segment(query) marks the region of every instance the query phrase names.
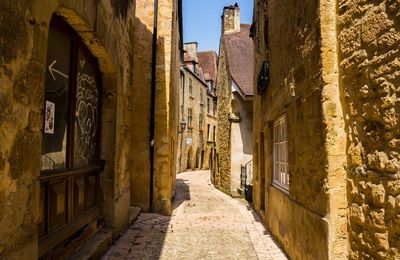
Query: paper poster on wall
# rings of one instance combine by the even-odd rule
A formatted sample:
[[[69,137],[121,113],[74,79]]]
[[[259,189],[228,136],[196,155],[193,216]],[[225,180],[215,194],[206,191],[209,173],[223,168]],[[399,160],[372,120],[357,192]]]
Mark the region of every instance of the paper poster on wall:
[[[54,134],[55,109],[55,105],[53,102],[47,101],[46,100],[45,117],[45,124],[44,129],[45,127],[45,133],[50,134]]]

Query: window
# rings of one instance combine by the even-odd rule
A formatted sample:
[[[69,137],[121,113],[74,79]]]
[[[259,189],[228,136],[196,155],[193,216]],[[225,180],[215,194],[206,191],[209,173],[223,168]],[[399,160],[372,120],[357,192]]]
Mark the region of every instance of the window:
[[[201,90],[200,95],[200,104],[204,103],[203,102],[203,97],[204,99],[203,94],[203,90]]]
[[[68,233],[62,232],[61,227],[67,226],[71,235],[100,214],[98,206],[99,199],[98,195],[101,169],[99,158],[100,136],[99,136],[101,108],[101,88],[100,73],[98,63],[75,31],[59,17],[53,16],[49,27],[44,100],[44,123],[42,135],[41,171],[39,179],[40,183],[40,194],[39,203],[40,211],[38,225],[39,237],[49,239],[52,243],[57,244],[68,237]],[[39,243],[39,252],[45,251],[45,245]]]
[[[213,126],[213,142],[216,142],[216,126]]]
[[[273,183],[287,191],[289,190],[289,176],[288,161],[287,138],[287,124],[286,117],[287,116],[283,115],[274,122],[273,129],[273,139],[274,145],[273,147],[274,165]]]
[[[210,114],[211,107],[210,100],[208,97],[207,102],[207,113]]]
[[[192,98],[193,94],[193,82],[191,78],[189,78],[189,96],[191,96]]]
[[[199,115],[199,131],[203,130],[202,129],[203,121],[203,115],[201,112]]]
[[[216,115],[217,107],[217,101],[215,98],[213,101],[213,115],[215,116]]]
[[[210,141],[210,124],[208,124],[207,127],[207,141]]]
[[[188,108],[188,121],[187,125],[188,123],[188,128],[192,128],[192,109],[190,108]]]

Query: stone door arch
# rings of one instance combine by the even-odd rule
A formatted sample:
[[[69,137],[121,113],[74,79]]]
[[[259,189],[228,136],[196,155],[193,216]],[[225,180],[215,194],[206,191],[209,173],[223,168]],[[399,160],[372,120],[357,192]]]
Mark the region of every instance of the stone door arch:
[[[196,153],[196,161],[195,168],[198,169],[200,168],[200,164],[201,158],[200,159],[201,153],[200,155],[200,150],[201,149],[197,148]]]
[[[186,167],[188,170],[192,168],[192,158],[193,150],[191,146],[188,150],[187,155],[187,165]]]
[[[39,177],[40,187],[40,217],[38,226],[39,246],[39,256],[42,256],[87,225],[102,216],[101,198],[109,196],[102,191],[111,190],[100,186],[100,183],[112,183],[110,182],[101,182],[100,178],[115,178],[113,170],[106,170],[102,168],[103,162],[112,165],[115,157],[104,155],[100,157],[101,142],[105,133],[113,128],[110,121],[101,126],[100,121],[104,121],[101,104],[106,100],[110,105],[110,112],[116,111],[116,101],[109,98],[117,96],[116,76],[110,57],[100,41],[95,38],[91,28],[82,17],[73,11],[61,6],[51,17],[49,23],[47,57],[43,62],[46,68],[44,104],[44,122],[41,163],[41,173]],[[111,208],[112,199],[104,203],[104,208]],[[109,146],[115,146],[115,140],[107,140]],[[67,119],[63,122],[56,121],[65,115]],[[107,223],[114,219],[105,219]]]

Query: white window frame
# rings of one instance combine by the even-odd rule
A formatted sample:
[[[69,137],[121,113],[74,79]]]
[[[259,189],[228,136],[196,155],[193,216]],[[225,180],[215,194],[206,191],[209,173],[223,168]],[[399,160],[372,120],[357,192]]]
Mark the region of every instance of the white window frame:
[[[282,116],[275,120],[273,126],[273,185],[287,193],[289,193],[289,175],[288,152],[287,129],[287,120],[286,115],[282,115]]]

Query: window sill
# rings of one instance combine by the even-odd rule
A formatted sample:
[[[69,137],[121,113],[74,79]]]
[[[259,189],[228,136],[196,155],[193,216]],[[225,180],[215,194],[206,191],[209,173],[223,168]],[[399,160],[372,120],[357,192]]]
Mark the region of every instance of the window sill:
[[[189,98],[194,99],[194,96],[193,95],[189,95]]]
[[[272,186],[279,190],[287,195],[289,195],[289,187],[274,180],[272,184]]]

